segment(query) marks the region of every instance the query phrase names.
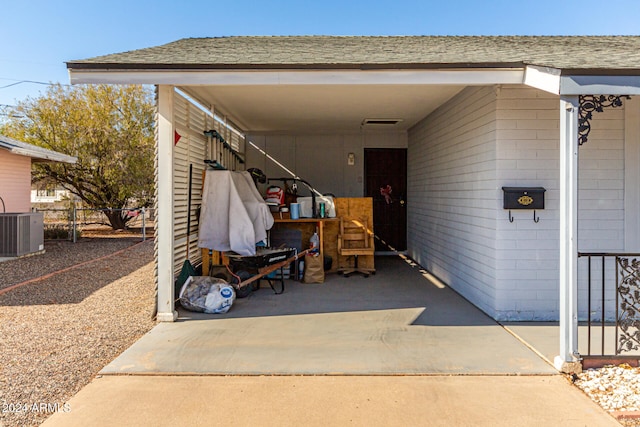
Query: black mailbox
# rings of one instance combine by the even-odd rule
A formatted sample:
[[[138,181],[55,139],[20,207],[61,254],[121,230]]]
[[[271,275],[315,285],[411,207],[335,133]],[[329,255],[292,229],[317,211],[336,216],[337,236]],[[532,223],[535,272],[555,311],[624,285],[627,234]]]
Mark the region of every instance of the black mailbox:
[[[540,220],[536,217],[535,210],[540,209],[544,209],[544,194],[546,189],[542,187],[502,187],[504,193],[503,208],[505,209],[509,209],[509,221],[513,223],[513,218],[511,214],[511,210],[517,210],[525,209],[534,210],[533,218],[536,223]]]
[[[544,209],[544,194],[546,189],[542,187],[502,187],[504,194],[504,209]]]

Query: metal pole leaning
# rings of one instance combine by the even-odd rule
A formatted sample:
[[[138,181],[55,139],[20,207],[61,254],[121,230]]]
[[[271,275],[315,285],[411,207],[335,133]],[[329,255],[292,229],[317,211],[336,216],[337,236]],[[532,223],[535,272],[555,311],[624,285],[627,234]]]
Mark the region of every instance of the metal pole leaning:
[[[146,232],[145,219],[145,215],[146,211],[144,207],[141,209],[142,219],[142,240],[145,241],[146,239]]]
[[[77,243],[77,235],[76,231],[77,225],[77,210],[76,205],[74,202],[73,209],[73,225],[72,229],[73,239],[73,243]]]

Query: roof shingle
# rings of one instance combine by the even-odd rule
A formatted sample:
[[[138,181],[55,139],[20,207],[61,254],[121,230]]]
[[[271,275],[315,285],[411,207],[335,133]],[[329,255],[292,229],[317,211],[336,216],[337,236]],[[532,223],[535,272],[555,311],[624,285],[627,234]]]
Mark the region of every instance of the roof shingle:
[[[535,65],[575,71],[610,70],[640,70],[640,36],[240,36],[212,38],[187,38],[159,46],[68,62],[68,68],[132,68],[151,69],[166,68],[173,69],[186,68],[205,69],[228,68],[233,69],[256,68],[375,68],[414,67],[418,68],[487,67],[507,67]]]

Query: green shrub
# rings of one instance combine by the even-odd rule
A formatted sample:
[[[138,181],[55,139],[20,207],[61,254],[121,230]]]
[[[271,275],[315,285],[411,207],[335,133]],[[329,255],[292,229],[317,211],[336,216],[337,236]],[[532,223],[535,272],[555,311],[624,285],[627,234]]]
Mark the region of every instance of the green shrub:
[[[60,225],[51,225],[49,226],[45,226],[44,231],[44,240],[71,240],[70,231],[68,228]],[[76,230],[76,238],[79,238],[81,234],[80,230]]]

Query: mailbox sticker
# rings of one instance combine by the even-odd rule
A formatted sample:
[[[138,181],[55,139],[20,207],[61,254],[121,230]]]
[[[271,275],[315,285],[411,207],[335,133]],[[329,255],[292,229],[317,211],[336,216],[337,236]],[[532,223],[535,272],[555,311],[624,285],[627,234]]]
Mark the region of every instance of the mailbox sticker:
[[[531,197],[527,195],[524,195],[517,199],[518,203],[524,206],[527,206],[533,203],[534,199]]]

